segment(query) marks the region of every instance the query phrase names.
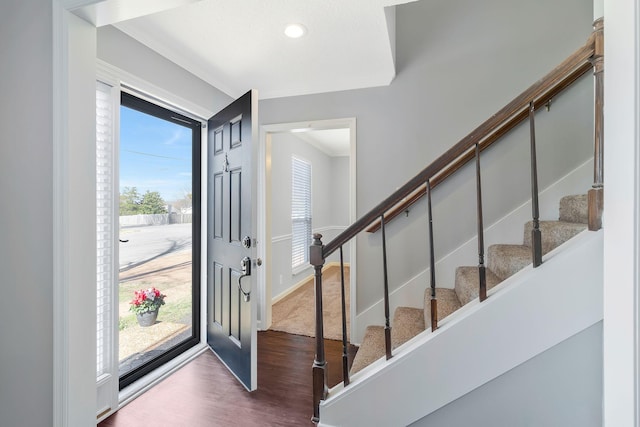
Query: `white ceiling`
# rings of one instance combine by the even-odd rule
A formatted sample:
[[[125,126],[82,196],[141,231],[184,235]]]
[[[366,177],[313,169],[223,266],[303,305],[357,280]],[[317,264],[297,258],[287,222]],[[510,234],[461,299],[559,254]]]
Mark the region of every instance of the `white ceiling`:
[[[250,89],[258,89],[260,99],[318,93],[387,85],[395,78],[395,6],[417,0],[92,0],[87,5],[77,9],[75,13],[98,26],[110,24],[234,98],[238,97]],[[350,152],[349,129],[321,129],[302,132],[296,135],[331,156],[348,156]],[[307,28],[307,34],[299,39],[289,39],[284,34],[285,25],[299,22]]]
[[[385,7],[416,0],[247,0],[173,0],[180,6],[113,24],[119,29],[234,98],[253,88],[258,90],[260,99],[388,85],[395,76],[394,54],[395,22],[388,26]],[[284,28],[288,23],[301,23],[307,27],[307,34],[299,39],[290,39],[283,34]]]

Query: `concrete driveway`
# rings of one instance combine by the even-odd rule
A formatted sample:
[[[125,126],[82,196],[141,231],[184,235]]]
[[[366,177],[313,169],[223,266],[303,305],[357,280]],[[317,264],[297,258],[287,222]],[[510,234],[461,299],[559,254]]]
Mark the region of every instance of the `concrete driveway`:
[[[125,243],[119,243],[119,268],[121,272],[125,271],[165,255],[176,253],[187,250],[191,250],[192,244],[192,224],[173,224],[169,225],[145,226],[121,228],[120,232],[120,239],[129,241]]]

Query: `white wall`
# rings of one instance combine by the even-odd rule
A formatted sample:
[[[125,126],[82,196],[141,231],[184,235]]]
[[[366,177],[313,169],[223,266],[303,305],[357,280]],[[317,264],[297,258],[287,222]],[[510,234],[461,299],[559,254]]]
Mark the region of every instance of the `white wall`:
[[[0,335],[2,342],[0,349],[0,385],[2,397],[0,401],[0,424],[10,426],[28,425],[37,426],[51,425],[53,393],[53,245],[52,219],[53,215],[52,70],[52,7],[38,0],[7,0],[0,7],[0,52],[2,59],[0,89],[0,196],[3,200],[0,247],[0,263],[2,296],[0,300]]]
[[[312,274],[311,266],[293,275],[291,264],[291,164],[292,155],[312,164],[312,229],[318,231],[330,238],[335,237],[342,227],[348,225],[349,213],[349,161],[347,157],[332,157],[299,138],[293,133],[274,133],[271,140],[271,217],[272,253],[271,257],[272,297],[276,297]],[[344,258],[348,262],[348,249]]]
[[[530,426],[563,427],[569,426],[596,427],[602,426],[602,378],[600,374],[602,367],[602,321],[581,332],[530,360],[429,415],[410,425],[414,427],[454,427],[465,426],[484,427],[507,426]]]
[[[2,4],[0,16],[1,49],[3,64],[0,87],[3,93],[0,123],[1,146],[0,151],[0,194],[12,207],[3,211],[2,240],[0,244],[0,265],[4,294],[0,304],[1,321],[0,333],[5,343],[0,351],[0,381],[3,390],[0,402],[0,425],[90,425],[95,422],[95,303],[95,288],[85,286],[96,281],[95,258],[90,255],[95,249],[95,175],[95,98],[95,28],[65,12],[58,1],[9,1]]]
[[[332,221],[334,225],[349,225],[349,176],[349,164],[350,160],[348,156],[331,157],[331,168],[333,172],[331,175],[331,181],[330,186],[332,194],[332,202],[336,208],[332,210]]]
[[[134,76],[138,79],[143,79],[161,92],[166,91],[172,93],[172,99],[184,99],[183,105],[178,105],[195,113],[201,114],[207,118],[219,111],[232,101],[231,97],[178,66],[112,26],[105,26],[97,29],[97,58]],[[125,80],[124,83],[135,86],[135,82]],[[162,97],[162,93],[152,93],[157,97]]]
[[[640,10],[637,0],[605,0],[604,8],[605,42],[605,71],[604,176],[605,181],[604,202],[604,228],[605,232],[604,251],[604,309],[605,313],[604,332],[604,425],[609,427],[624,426],[638,426],[639,404],[638,309],[639,305],[640,213],[640,154],[639,127],[640,107],[638,103],[640,92],[639,76],[640,44],[638,37],[640,29]]]
[[[480,2],[469,0],[454,0],[446,2],[423,1],[398,6],[396,10],[397,78],[387,87],[267,100],[260,103],[262,123],[294,122],[339,117],[358,117],[357,214],[361,216],[464,136],[585,43],[591,31],[592,3],[582,0],[553,1],[495,0]],[[548,113],[544,110],[537,113],[540,188],[544,188],[588,159],[592,150],[592,82],[587,78],[569,93],[556,99]],[[485,224],[491,224],[529,198],[528,128],[523,125],[497,150],[487,150],[482,159]],[[457,174],[434,192],[434,214],[437,258],[446,254],[475,235],[475,199],[473,170],[468,169]],[[407,281],[424,268],[428,260],[425,203],[418,203],[408,217],[400,216],[387,229],[390,285],[392,289]],[[361,312],[382,297],[380,239],[378,234],[359,236],[357,311]],[[585,181],[585,192],[591,183]],[[468,260],[473,266],[478,260]]]

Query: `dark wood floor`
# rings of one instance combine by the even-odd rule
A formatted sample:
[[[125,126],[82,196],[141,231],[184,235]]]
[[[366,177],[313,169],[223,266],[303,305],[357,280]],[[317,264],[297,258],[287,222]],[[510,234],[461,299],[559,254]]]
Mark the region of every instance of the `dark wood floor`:
[[[137,427],[145,425],[181,427],[218,426],[312,426],[312,381],[311,368],[315,352],[315,338],[307,337],[272,331],[258,332],[258,389],[251,393],[247,392],[211,352],[206,352],[99,424],[99,427]],[[333,386],[341,381],[342,346],[340,341],[325,340],[329,385]],[[356,347],[351,347],[349,360],[353,360]]]

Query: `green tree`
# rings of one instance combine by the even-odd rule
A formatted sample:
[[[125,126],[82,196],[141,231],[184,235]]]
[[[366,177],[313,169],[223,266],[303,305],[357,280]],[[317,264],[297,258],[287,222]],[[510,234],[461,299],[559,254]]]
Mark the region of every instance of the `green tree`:
[[[142,197],[140,205],[142,214],[162,214],[167,213],[166,204],[159,193],[158,191],[151,192],[147,190],[147,191]]]
[[[147,214],[160,214],[167,213],[166,205],[159,192],[155,191],[152,192],[148,190],[141,196],[136,187],[125,187],[120,195],[120,215],[124,216],[128,215]]]
[[[124,187],[124,188],[120,195],[120,215],[122,216],[139,214],[141,209],[140,205],[141,197],[136,187]]]

